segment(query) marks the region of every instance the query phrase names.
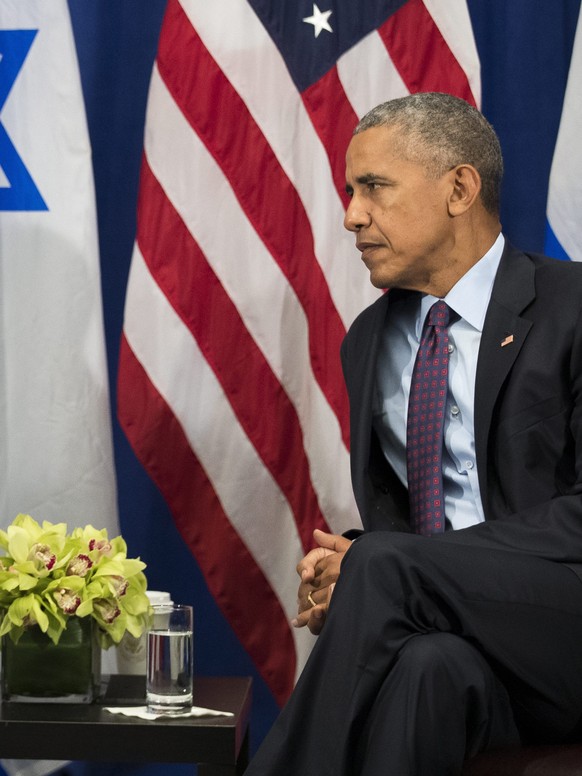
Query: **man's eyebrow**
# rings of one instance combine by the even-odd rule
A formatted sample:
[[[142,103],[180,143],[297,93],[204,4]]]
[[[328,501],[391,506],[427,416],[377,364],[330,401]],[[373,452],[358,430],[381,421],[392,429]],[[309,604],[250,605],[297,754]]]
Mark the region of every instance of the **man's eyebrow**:
[[[356,182],[361,184],[365,184],[379,180],[382,177],[372,172],[356,177]]]
[[[379,173],[368,172],[359,176],[355,179],[358,184],[363,185],[377,182],[384,183],[390,183],[392,180],[384,175],[377,174]]]

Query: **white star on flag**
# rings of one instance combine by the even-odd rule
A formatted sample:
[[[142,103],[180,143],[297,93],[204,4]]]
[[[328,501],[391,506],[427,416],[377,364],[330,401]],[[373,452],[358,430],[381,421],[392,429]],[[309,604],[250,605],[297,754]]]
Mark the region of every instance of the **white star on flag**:
[[[314,34],[316,38],[319,36],[320,32],[324,29],[329,32],[333,32],[328,20],[333,11],[330,10],[323,12],[319,9],[317,5],[313,4],[313,16],[302,18],[305,23],[313,24],[314,30]]]

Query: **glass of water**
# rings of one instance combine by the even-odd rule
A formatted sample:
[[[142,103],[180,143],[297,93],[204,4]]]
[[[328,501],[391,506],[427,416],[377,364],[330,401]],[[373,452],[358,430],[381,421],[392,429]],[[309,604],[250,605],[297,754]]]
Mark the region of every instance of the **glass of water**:
[[[146,659],[147,663],[146,680],[146,699],[148,710],[153,713],[178,714],[190,711],[192,704],[193,672],[193,611],[191,606],[170,604],[153,605],[153,623],[147,635]]]

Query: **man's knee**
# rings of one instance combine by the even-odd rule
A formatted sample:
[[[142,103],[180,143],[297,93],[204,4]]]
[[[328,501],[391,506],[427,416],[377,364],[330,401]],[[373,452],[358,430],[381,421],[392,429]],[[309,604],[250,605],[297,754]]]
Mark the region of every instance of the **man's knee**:
[[[412,637],[399,652],[398,661],[401,666],[410,666],[414,671],[422,674],[446,671],[448,674],[451,670],[458,671],[466,669],[468,674],[487,668],[485,660],[475,648],[461,637],[450,633],[436,632],[430,632]]]
[[[407,598],[410,594],[410,576],[416,576],[415,569],[422,568],[422,555],[430,550],[429,540],[425,537],[410,534],[378,531],[365,533],[352,544],[342,563],[342,575],[352,580],[353,584],[360,585],[370,583],[381,589],[385,589],[390,599]]]

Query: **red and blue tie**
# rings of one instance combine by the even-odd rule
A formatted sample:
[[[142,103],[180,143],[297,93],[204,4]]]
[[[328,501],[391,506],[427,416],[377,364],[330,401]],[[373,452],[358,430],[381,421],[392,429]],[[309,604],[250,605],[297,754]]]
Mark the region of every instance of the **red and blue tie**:
[[[443,532],[445,528],[444,500],[442,470],[443,432],[448,385],[449,344],[448,327],[451,317],[451,310],[441,299],[430,308],[424,327],[412,377],[407,424],[407,470],[411,528],[417,533],[427,535]]]

